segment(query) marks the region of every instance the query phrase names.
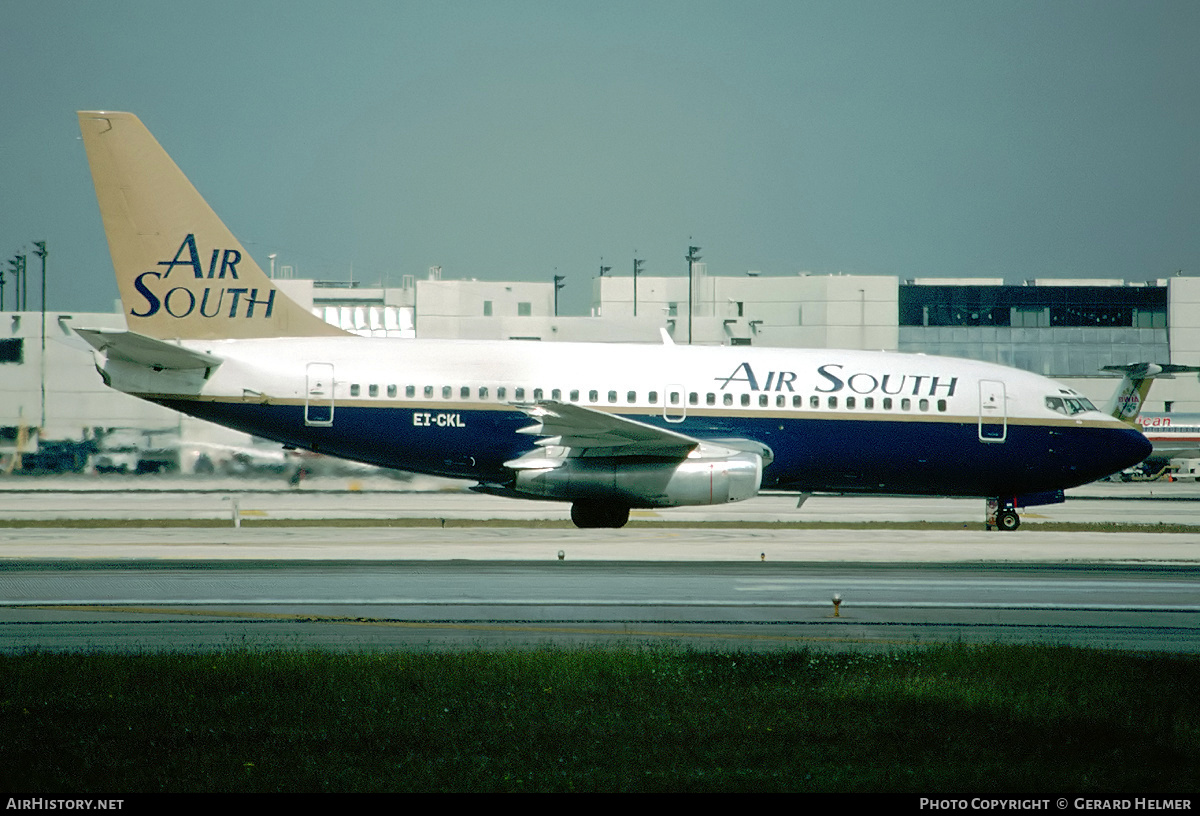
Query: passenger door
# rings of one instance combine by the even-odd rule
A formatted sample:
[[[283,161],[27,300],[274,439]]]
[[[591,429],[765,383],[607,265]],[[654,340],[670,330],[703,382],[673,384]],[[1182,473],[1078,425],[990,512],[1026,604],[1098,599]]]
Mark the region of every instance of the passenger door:
[[[334,366],[329,363],[311,363],[307,365],[305,408],[305,426],[329,427],[333,424],[334,408]]]
[[[978,438],[981,442],[1001,443],[1006,441],[1007,426],[1006,417],[1006,390],[1003,382],[991,380],[980,380],[979,385],[980,408],[979,413]]]

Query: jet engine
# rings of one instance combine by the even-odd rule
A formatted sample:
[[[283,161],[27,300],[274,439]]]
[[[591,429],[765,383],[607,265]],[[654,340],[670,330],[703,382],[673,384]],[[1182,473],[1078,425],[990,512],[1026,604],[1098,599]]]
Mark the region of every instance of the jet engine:
[[[647,457],[539,457],[523,463],[516,471],[513,489],[522,494],[569,501],[602,502],[628,507],[645,508],[720,504],[747,499],[756,495],[760,487],[764,462],[762,453],[744,451],[722,450],[720,455],[706,455],[701,451],[682,460]]]

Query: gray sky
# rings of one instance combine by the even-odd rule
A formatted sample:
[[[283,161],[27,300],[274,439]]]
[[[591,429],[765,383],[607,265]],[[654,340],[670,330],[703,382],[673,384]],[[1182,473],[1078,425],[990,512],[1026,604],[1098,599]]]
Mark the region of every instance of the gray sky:
[[[107,311],[117,292],[74,111],[81,109],[129,110],[139,116],[263,267],[272,251],[304,276],[391,282],[440,264],[447,278],[548,280],[556,272],[567,276],[563,311],[584,313],[600,260],[628,276],[635,250],[650,274],[684,274],[688,241],[701,246],[710,274],[826,272],[936,276],[1151,278],[1200,271],[1200,2],[1176,2],[981,2],[755,2],[428,0],[421,2],[177,2],[1,0],[0,16],[0,257],[7,259],[37,239],[49,241],[49,308]]]

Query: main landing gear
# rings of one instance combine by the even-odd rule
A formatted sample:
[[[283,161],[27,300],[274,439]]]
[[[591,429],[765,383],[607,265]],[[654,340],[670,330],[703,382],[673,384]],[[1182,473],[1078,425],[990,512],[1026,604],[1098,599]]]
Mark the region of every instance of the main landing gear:
[[[571,515],[572,522],[579,528],[621,528],[628,522],[630,511],[629,507],[598,501],[577,501],[572,504]]]
[[[987,514],[985,522],[985,528],[990,531],[994,528],[1003,531],[1016,531],[1020,525],[1020,519],[1014,504],[1012,497],[991,499],[987,499]]]

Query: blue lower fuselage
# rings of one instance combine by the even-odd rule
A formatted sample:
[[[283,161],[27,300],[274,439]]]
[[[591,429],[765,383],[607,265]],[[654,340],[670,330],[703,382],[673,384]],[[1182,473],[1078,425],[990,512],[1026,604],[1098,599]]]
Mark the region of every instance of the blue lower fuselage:
[[[669,422],[660,415],[633,415],[636,420],[700,438],[737,438],[757,441],[771,448],[775,460],[765,468],[762,487],[800,490],[960,496],[1006,496],[1063,489],[1087,483],[1141,461],[1151,450],[1143,434],[1134,428],[1008,422],[1002,441],[984,441],[978,423],[940,418],[922,421],[881,417],[845,418],[715,415],[692,413],[679,422]],[[532,424],[526,413],[508,406],[485,409],[440,410],[417,405],[385,406],[338,405],[328,427],[306,425],[304,405],[249,403],[183,399],[157,399],[166,407],[296,447],[385,467],[504,485],[513,475],[503,464],[535,448],[534,439],[517,431]]]

